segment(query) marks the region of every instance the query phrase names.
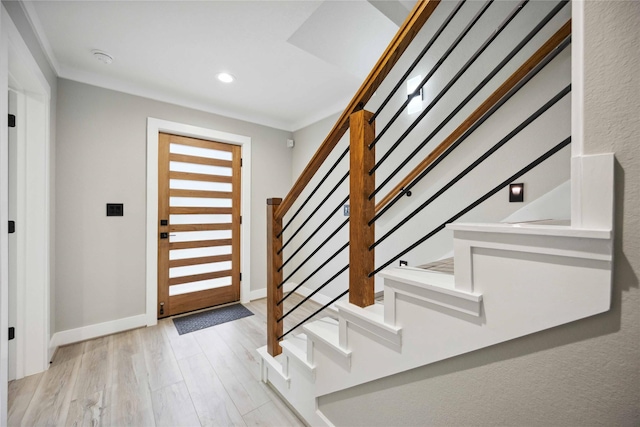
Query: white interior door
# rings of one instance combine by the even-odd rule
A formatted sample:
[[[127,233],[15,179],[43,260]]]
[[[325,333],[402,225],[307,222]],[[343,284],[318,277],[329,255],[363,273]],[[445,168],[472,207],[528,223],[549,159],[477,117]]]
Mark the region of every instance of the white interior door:
[[[17,210],[17,127],[10,127],[8,130],[8,168],[9,172],[8,187],[8,193],[9,201],[8,205],[9,219],[15,221]],[[8,271],[8,281],[9,287],[8,291],[9,301],[8,313],[9,319],[9,327],[15,327],[17,322],[17,316],[16,312],[17,302],[17,257],[17,244],[16,233],[11,233],[8,237],[9,250],[8,255],[9,266]],[[16,358],[17,340],[13,339],[8,342],[8,381],[16,379],[16,370],[17,360]],[[18,96],[16,92],[10,90],[8,93],[8,110],[10,115],[17,115],[17,100]]]

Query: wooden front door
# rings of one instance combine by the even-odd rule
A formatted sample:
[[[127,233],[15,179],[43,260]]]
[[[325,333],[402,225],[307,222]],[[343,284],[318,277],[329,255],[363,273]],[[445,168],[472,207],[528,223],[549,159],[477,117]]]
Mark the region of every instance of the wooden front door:
[[[241,169],[240,146],[161,133],[159,137],[158,254],[158,318],[169,316],[240,300],[240,213]]]

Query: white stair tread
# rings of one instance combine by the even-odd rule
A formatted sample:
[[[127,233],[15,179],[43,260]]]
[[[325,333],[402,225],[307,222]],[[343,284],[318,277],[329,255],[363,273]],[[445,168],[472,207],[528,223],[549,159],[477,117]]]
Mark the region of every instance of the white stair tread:
[[[387,331],[396,334],[401,330],[401,328],[386,324],[384,320],[384,304],[375,304],[362,308],[345,301],[341,301],[337,303],[338,310],[342,315],[352,320],[354,317],[375,326],[376,327]]]
[[[284,351],[298,358],[301,362],[307,363],[307,337],[304,333],[284,339],[280,344]]]
[[[378,274],[383,278],[410,284],[415,286],[450,295],[476,302],[482,300],[482,295],[477,293],[472,293],[459,290],[455,288],[455,282],[454,275],[446,273],[438,272],[415,268],[406,267],[394,268],[384,270]]]
[[[531,223],[518,223],[514,224],[506,223],[453,223],[446,225],[447,229],[458,231],[485,232],[497,233],[524,234],[554,236],[579,237],[597,239],[611,239],[612,231],[608,229],[585,229],[563,225],[555,225]]]
[[[341,348],[339,341],[339,326],[338,321],[330,317],[326,317],[319,320],[304,325],[303,327],[309,339],[313,341],[318,341],[323,342],[341,354],[346,357],[350,357],[351,351]]]

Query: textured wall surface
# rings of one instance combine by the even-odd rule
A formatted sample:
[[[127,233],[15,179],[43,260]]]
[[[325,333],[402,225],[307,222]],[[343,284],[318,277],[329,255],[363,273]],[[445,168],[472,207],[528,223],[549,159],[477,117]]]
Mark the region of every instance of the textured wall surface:
[[[585,153],[615,152],[616,158],[616,189],[615,262],[612,306],[609,312],[357,387],[323,397],[319,407],[335,425],[567,425],[640,426],[640,218],[640,167],[638,146],[640,139],[639,101],[640,97],[640,3],[623,1],[615,2],[585,1]]]
[[[146,136],[147,116],[248,136],[252,138],[251,217],[244,220],[251,220],[251,290],[265,288],[266,256],[266,221],[265,208],[266,198],[285,193],[290,187],[291,152],[286,146],[286,139],[291,137],[291,133],[105,89],[61,79],[58,83],[57,186],[56,255],[57,277],[56,302],[56,332],[145,313]],[[124,203],[124,218],[105,217],[105,203]]]

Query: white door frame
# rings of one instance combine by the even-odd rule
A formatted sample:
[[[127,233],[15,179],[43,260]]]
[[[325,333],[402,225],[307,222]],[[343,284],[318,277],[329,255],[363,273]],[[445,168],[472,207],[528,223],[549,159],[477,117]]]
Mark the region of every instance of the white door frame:
[[[17,298],[16,312],[17,318],[17,378],[46,370],[49,366],[50,352],[50,252],[51,233],[50,220],[50,113],[49,109],[51,93],[50,86],[4,7],[0,7],[0,182],[0,284],[0,354],[0,423],[6,424],[7,410],[8,348],[4,344],[8,338],[8,194],[8,91],[11,84],[24,98],[23,117],[16,118],[23,121],[25,129],[24,146],[18,149],[18,209],[16,223],[22,246],[18,267]]]
[[[250,261],[251,187],[251,141],[250,137],[174,122],[149,117],[147,123],[147,220],[146,243],[146,283],[147,297],[146,306],[147,326],[157,325],[157,307],[158,303],[157,292],[158,204],[158,139],[160,131],[178,135],[232,144],[241,146],[243,163],[241,175],[241,213],[243,220],[241,226],[241,265],[242,279],[240,287],[240,296],[241,302],[248,302],[250,298]]]

